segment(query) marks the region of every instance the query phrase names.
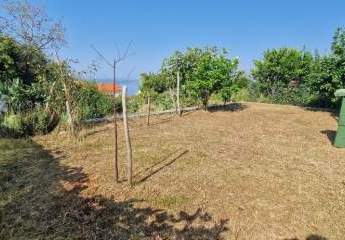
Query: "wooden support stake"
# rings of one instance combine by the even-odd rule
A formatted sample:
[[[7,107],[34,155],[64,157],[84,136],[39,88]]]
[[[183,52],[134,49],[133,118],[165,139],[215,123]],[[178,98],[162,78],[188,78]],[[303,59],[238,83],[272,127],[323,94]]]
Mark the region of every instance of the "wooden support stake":
[[[178,70],[177,72],[177,91],[176,95],[177,103],[177,113],[180,117],[181,115],[180,100],[180,74]]]
[[[125,137],[126,145],[126,149],[127,155],[126,153],[127,159],[127,172],[129,185],[131,186],[133,185],[132,180],[132,152],[130,139],[129,132],[127,114],[126,98],[127,90],[127,86],[123,86],[122,92],[122,96],[123,116],[123,120]]]
[[[147,116],[147,124],[149,127],[150,121],[150,107],[151,103],[150,100],[150,95],[148,95],[148,100],[147,98],[148,103]]]

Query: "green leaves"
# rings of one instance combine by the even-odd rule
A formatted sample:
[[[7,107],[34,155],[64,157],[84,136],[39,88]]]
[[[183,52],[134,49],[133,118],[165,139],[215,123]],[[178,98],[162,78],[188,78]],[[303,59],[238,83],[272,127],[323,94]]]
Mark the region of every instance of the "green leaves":
[[[334,96],[335,90],[345,87],[345,29],[337,29],[334,36],[330,54],[320,57],[315,58],[309,77],[308,83],[310,88],[317,96],[317,101],[319,105],[328,107],[332,107],[336,106],[340,103],[340,99]]]
[[[166,76],[165,76],[161,73],[156,74],[154,73],[142,73],[140,76],[140,91],[145,95],[149,94],[162,93],[168,89],[168,85],[166,82]]]
[[[233,87],[236,78],[240,75],[238,69],[238,59],[232,59],[228,58],[226,49],[219,49],[215,47],[207,47],[205,48],[189,48],[184,52],[177,51],[171,56],[165,59],[164,60],[160,72],[156,74],[150,73],[141,75],[141,85],[140,89],[142,93],[159,94],[169,91],[173,96],[177,83],[177,71],[180,75],[181,95],[181,99],[188,99],[188,102],[198,102],[206,107],[210,96],[221,91],[225,101],[229,100],[232,94],[237,88]]]
[[[76,103],[78,111],[78,116],[79,120],[83,120],[88,119],[103,117],[111,113],[113,109],[113,103],[111,97],[105,95],[99,91],[97,89],[93,84],[89,83],[85,83],[77,90]]]
[[[186,82],[186,88],[191,94],[197,98],[202,105],[206,108],[209,98],[213,93],[221,92],[221,95],[224,101],[229,100],[235,88],[233,86],[237,72],[238,64],[238,59],[231,59],[227,57],[225,50],[219,50],[216,48],[206,48],[198,52],[200,55],[196,62],[195,67],[190,75],[191,77]]]
[[[255,65],[252,71],[252,75],[259,85],[261,91],[265,93],[268,96],[273,98],[280,94],[281,90],[286,89],[290,87],[297,86],[304,83],[310,71],[310,69],[313,59],[312,55],[308,52],[302,51],[296,49],[290,48],[281,48],[279,49],[267,50],[264,54],[264,58],[261,60],[256,60],[254,63]]]
[[[334,35],[330,53],[321,57],[317,52],[314,57],[311,53],[290,48],[284,48],[269,50],[264,53],[264,59],[255,61],[255,66],[252,71],[252,75],[257,82],[260,92],[272,99],[274,102],[295,104],[302,105],[310,105],[322,107],[336,107],[340,100],[334,96],[336,90],[345,87],[345,29],[339,27]]]

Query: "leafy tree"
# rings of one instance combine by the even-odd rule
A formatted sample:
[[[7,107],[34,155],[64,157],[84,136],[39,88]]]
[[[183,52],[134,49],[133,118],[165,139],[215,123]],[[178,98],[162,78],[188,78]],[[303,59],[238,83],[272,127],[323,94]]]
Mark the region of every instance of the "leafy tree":
[[[345,29],[343,28],[338,28],[335,32],[333,38],[332,46],[331,47],[332,53],[333,55],[341,58],[345,56]]]
[[[180,97],[185,101],[194,102],[193,98],[189,92],[186,88],[186,84],[187,80],[191,79],[194,70],[197,65],[201,55],[203,49],[197,48],[186,48],[188,49],[184,52],[177,51],[170,56],[164,59],[162,65],[160,74],[164,77],[163,80],[165,87],[168,91],[171,99],[176,109],[177,105],[176,101],[177,99],[176,95],[177,81],[177,73],[179,73],[180,79]]]
[[[192,103],[201,103],[205,109],[210,96],[215,93],[220,93],[225,102],[229,100],[236,89],[241,86],[240,79],[243,79],[244,74],[238,71],[238,59],[232,59],[228,58],[226,50],[222,49],[206,47],[208,48],[189,48],[184,52],[177,51],[171,56],[164,60],[159,74],[141,74],[141,91],[158,93],[160,94],[169,92],[173,103],[176,107],[177,72],[180,76],[180,95],[183,100]]]
[[[215,48],[206,48],[202,50],[198,50],[199,56],[189,78],[186,82],[185,89],[201,103],[204,109],[206,109],[210,97],[213,93],[222,92],[225,100],[228,100],[230,94],[232,90],[233,82],[237,73],[238,63],[238,59],[228,59],[226,50],[220,50],[214,47]]]
[[[180,75],[180,81],[181,85],[184,85],[185,81],[190,78],[199,60],[202,53],[202,49],[198,48],[188,48],[184,53],[179,51],[177,51],[169,57],[164,59],[161,69],[161,73],[164,74],[166,81],[167,81],[166,86],[172,88],[176,88],[177,71]]]
[[[336,30],[333,38],[333,42],[331,48],[331,54],[324,56],[316,56],[315,61],[312,67],[311,73],[309,77],[309,85],[311,89],[316,95],[316,104],[321,105],[319,106],[333,107],[337,105],[339,100],[334,95],[335,91],[340,88],[345,88],[345,28],[340,28]]]
[[[261,60],[254,60],[255,67],[252,70],[252,76],[257,83],[260,90],[264,95],[274,99],[294,90],[305,83],[308,77],[313,60],[313,57],[311,53],[291,48],[282,48],[278,49],[268,50],[264,53],[264,58]]]

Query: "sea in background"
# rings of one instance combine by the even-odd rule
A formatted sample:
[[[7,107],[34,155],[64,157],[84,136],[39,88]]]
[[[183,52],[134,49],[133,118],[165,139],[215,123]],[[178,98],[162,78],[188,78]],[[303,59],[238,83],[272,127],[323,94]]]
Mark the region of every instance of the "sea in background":
[[[139,81],[136,79],[123,79],[119,78],[121,79],[116,79],[116,83],[122,86],[126,85],[127,87],[127,92],[128,96],[132,96],[137,95],[139,88]],[[99,83],[112,83],[113,81],[113,79],[97,79],[96,82]]]

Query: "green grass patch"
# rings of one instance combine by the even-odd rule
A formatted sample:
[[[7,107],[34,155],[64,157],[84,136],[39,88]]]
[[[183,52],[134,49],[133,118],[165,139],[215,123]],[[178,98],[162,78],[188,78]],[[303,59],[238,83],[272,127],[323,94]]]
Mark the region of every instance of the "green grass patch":
[[[166,208],[174,208],[179,207],[184,204],[188,202],[188,198],[184,196],[180,195],[166,195],[164,196],[159,196],[152,200],[158,205],[158,206]]]

